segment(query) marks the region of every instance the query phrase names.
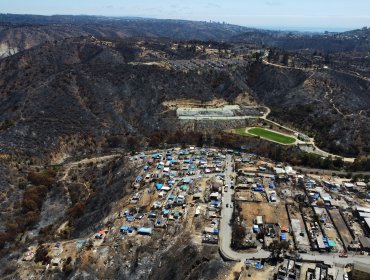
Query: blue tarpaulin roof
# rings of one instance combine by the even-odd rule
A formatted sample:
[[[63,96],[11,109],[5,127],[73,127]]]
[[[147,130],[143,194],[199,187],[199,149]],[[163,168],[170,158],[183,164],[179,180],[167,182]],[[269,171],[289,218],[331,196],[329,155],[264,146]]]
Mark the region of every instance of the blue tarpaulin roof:
[[[164,184],[158,184],[160,183],[156,184],[156,186],[157,190],[158,190],[162,189],[163,185]]]
[[[282,240],[286,240],[286,233],[281,233],[280,239]]]
[[[256,268],[258,269],[262,269],[264,267],[261,263],[257,262],[255,265]]]
[[[142,227],[138,229],[138,233],[141,234],[147,234],[151,235],[152,233],[152,228]]]
[[[134,220],[133,216],[128,216],[127,215],[126,220],[130,222]]]
[[[127,231],[128,230],[128,226],[121,226],[120,229],[122,231]]]

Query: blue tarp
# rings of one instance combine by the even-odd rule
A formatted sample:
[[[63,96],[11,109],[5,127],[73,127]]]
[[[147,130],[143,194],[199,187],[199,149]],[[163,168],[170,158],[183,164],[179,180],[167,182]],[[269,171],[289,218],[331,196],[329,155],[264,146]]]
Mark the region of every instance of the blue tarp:
[[[161,184],[157,183],[156,186],[157,191],[158,190],[162,189],[163,185],[164,184]]]
[[[257,262],[255,265],[256,268],[258,269],[262,269],[264,267],[261,263]]]
[[[286,233],[281,233],[280,239],[282,240],[286,240]]]
[[[190,178],[186,178],[182,181],[185,183],[190,183],[191,179]]]
[[[138,229],[138,234],[140,234],[151,235],[152,233],[152,228],[142,227]]]
[[[134,217],[132,216],[127,216],[126,219],[128,222],[132,222],[134,219]]]
[[[214,229],[214,235],[218,235],[219,232],[218,229]]]
[[[255,233],[259,233],[260,231],[259,226],[257,225],[253,225],[253,232]]]
[[[136,179],[136,181],[141,181],[142,180],[142,176],[137,176]]]
[[[120,229],[120,231],[127,231],[128,230],[128,226],[121,226]]]
[[[156,213],[154,212],[150,212],[148,215],[149,218],[155,218],[156,217]]]

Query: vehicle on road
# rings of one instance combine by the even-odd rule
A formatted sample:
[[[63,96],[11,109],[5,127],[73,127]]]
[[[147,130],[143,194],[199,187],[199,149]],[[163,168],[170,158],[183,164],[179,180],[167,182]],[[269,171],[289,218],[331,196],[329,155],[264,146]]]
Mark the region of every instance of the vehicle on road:
[[[228,202],[226,205],[227,209],[229,206]]]

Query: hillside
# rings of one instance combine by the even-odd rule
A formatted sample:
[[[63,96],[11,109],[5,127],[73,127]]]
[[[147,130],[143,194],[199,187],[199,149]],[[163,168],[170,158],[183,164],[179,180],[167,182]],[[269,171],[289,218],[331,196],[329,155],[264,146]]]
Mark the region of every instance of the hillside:
[[[323,34],[313,33],[287,32],[256,30],[250,30],[242,34],[235,35],[230,39],[234,42],[255,43],[253,44],[264,45],[289,50],[299,50],[311,52],[335,53],[342,52],[368,52],[370,45],[370,30],[365,28],[360,30],[356,30],[340,33],[333,33],[327,32]]]
[[[102,41],[92,38],[80,38],[48,43],[2,60],[0,64],[0,73],[3,78],[0,84],[1,124],[0,145],[7,149],[13,149],[32,155],[48,154],[72,136],[98,139],[103,136],[105,140],[111,136],[121,135],[121,141],[126,142],[128,136],[149,135],[164,128],[174,131],[178,129],[175,116],[163,115],[166,110],[162,105],[164,101],[180,99],[197,99],[205,101],[223,99],[230,103],[243,102],[238,97],[242,94],[270,107],[275,118],[314,135],[321,147],[340,154],[355,156],[368,148],[367,130],[369,95],[369,81],[335,70],[304,70],[268,65],[248,59],[245,55],[223,62],[221,56],[226,54],[212,54],[200,43],[185,44],[181,47],[169,41],[154,40],[150,41],[112,42]],[[234,47],[224,45],[225,53],[231,52]],[[216,44],[210,48],[220,49]]]
[[[53,16],[49,17],[43,16],[13,15],[0,14],[0,58],[38,45],[48,41],[52,42],[60,39],[91,35],[98,38],[106,38],[114,40],[132,37],[169,38],[177,40],[226,40],[233,36],[251,29],[235,25],[179,20],[162,20],[134,18],[114,18],[86,16]]]
[[[0,15],[0,221],[0,275],[8,275],[8,279],[83,279],[87,278],[130,279],[213,279],[233,272],[231,263],[222,262],[217,246],[202,244],[204,224],[195,219],[197,207],[185,207],[176,193],[176,216],[166,229],[155,229],[153,237],[122,234],[120,227],[135,215],[135,231],[148,224],[157,226],[163,210],[154,206],[159,198],[156,182],[168,183],[168,172],[158,175],[165,162],[187,162],[189,153],[180,147],[190,145],[207,148],[197,148],[197,165],[206,157],[206,167],[211,166],[218,175],[217,164],[221,154],[231,158],[232,148],[244,150],[238,165],[248,157],[259,171],[263,155],[270,158],[268,166],[287,161],[293,166],[304,165],[319,168],[318,164],[338,169],[349,166],[340,159],[331,160],[303,153],[297,145],[285,146],[259,138],[232,134],[230,129],[239,128],[245,134],[247,126],[261,126],[273,130],[274,123],[295,142],[301,132],[313,138],[317,147],[333,154],[349,157],[367,158],[370,151],[370,59],[367,52],[368,29],[344,33],[315,35],[257,30],[224,24],[184,21],[78,16],[38,16]],[[192,195],[202,187],[209,198],[217,182],[209,181],[199,167],[196,174],[174,164],[177,186]],[[45,270],[51,254],[58,262],[60,241],[64,251],[60,253],[63,265],[58,269]],[[177,108],[186,113],[197,111],[205,119],[179,118]],[[225,116],[234,109],[237,113],[230,118],[212,119],[212,113],[221,111],[227,108]],[[351,169],[368,170],[369,160],[355,162]],[[33,263],[21,260],[36,247]],[[187,187],[183,176],[190,176],[194,181]],[[162,207],[172,207],[164,195]],[[140,213],[146,213],[146,225],[141,220]],[[148,218],[152,210],[161,215]],[[225,163],[231,173],[232,161]],[[106,238],[95,237],[103,231]],[[198,233],[194,239],[194,227]],[[231,187],[228,193],[231,202]],[[184,214],[186,219],[178,219]]]

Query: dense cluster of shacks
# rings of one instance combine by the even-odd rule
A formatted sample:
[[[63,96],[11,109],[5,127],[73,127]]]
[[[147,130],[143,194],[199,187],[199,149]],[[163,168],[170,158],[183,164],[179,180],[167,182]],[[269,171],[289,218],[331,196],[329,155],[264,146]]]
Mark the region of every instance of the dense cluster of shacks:
[[[311,179],[304,182],[309,201],[319,221],[310,226],[310,236],[316,236],[317,248],[321,251],[338,252],[345,257],[345,252],[349,250],[370,252],[370,207],[360,207],[358,202],[362,201],[365,205],[368,201],[367,197],[369,194],[367,183],[363,182],[353,182],[344,181],[340,184],[325,180],[321,181],[316,181]],[[363,199],[354,199],[358,195],[363,195]]]
[[[132,160],[139,160],[145,163],[141,174],[137,176],[132,186],[136,190],[129,202],[134,206],[139,203],[142,196],[149,193],[153,200],[149,212],[144,212],[138,207],[133,207],[125,210],[122,214],[126,219],[126,223],[121,226],[121,234],[132,234],[151,235],[154,229],[166,228],[169,224],[179,222],[189,217],[190,206],[195,206],[193,216],[197,217],[204,213],[202,204],[207,204],[206,211],[207,222],[203,229],[203,242],[212,243],[218,243],[218,229],[221,206],[222,176],[221,172],[223,171],[225,154],[229,151],[203,148],[188,147],[183,149],[179,148],[169,149],[162,151],[154,151],[147,153],[143,153],[132,158]],[[208,186],[204,189],[199,185],[195,184],[202,178],[211,177],[218,177],[219,182]]]
[[[298,250],[300,248],[297,241],[303,236],[310,239],[309,249],[325,252],[336,252],[345,258],[347,250],[366,251],[370,252],[370,207],[359,207],[353,197],[359,193],[369,194],[366,183],[344,181],[340,184],[327,180],[316,180],[300,174],[291,167],[273,163],[257,165],[258,155],[224,149],[188,147],[144,152],[131,157],[131,161],[140,166],[141,171],[137,175],[132,183],[132,194],[129,200],[129,205],[116,215],[122,221],[118,228],[110,226],[99,230],[89,239],[93,246],[98,246],[110,238],[129,236],[148,238],[156,231],[161,231],[172,225],[181,223],[190,219],[201,220],[200,236],[203,243],[218,244],[223,192],[235,187],[234,201],[249,202],[266,205],[278,205],[286,201],[284,196],[289,196],[307,209],[307,214],[303,212],[299,220],[289,216],[289,206],[286,210],[289,217],[288,225],[278,221],[274,226],[266,222],[264,216],[257,215],[253,219],[253,226],[249,229],[247,239],[254,244],[262,230],[266,238],[270,240],[287,241]],[[226,186],[224,182],[225,159],[227,154],[232,154],[236,164],[245,163],[255,167],[254,171],[236,170],[236,186]],[[279,271],[280,279],[297,279],[288,275],[297,275],[297,264],[292,261],[286,261]],[[59,241],[53,248],[51,265],[58,267],[63,246]],[[30,261],[34,258],[36,249],[32,248],[23,256],[23,260]],[[300,187],[302,193],[294,196],[291,192],[292,185]],[[316,267],[310,272],[313,276],[319,270],[325,270],[328,276],[327,267]],[[286,181],[291,190],[279,189]],[[82,248],[84,244],[76,244]]]
[[[298,262],[293,259],[284,259],[283,263],[279,267],[276,277],[277,280],[290,280],[301,279],[314,280],[312,279],[319,280],[333,280],[335,273],[334,268],[330,265],[325,264],[321,263],[313,263],[308,265],[307,269],[302,270],[302,263]],[[305,273],[304,276],[300,274]]]

